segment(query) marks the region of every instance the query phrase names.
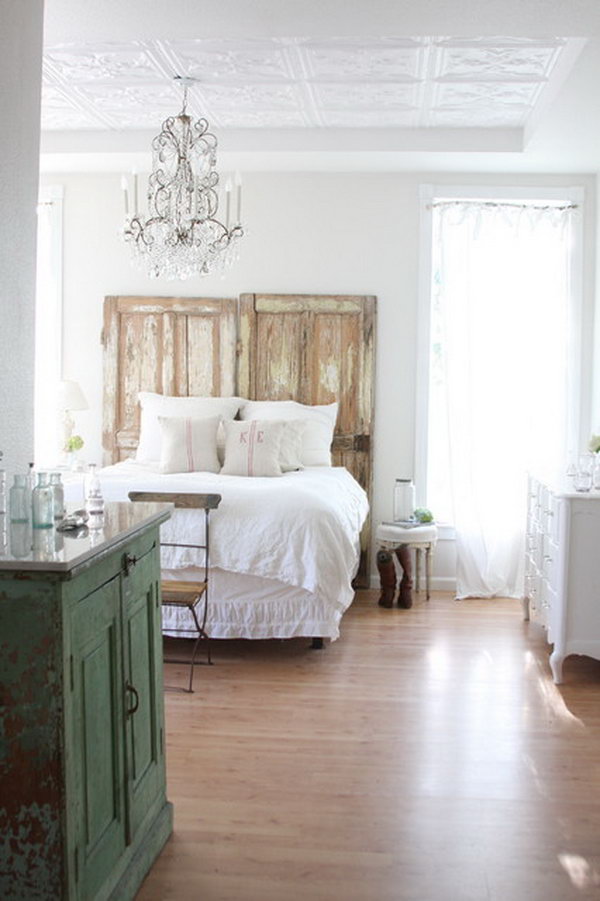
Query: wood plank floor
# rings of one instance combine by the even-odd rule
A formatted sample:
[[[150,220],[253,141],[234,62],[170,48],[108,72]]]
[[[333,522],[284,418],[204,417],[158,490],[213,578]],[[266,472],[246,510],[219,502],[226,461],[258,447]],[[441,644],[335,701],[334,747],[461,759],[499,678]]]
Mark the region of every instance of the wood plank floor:
[[[197,667],[195,695],[167,693],[168,793],[175,806],[175,832],[138,894],[138,901],[514,901],[565,901],[600,897],[600,663],[583,657],[566,660],[564,686],[553,686],[540,627],[523,623],[515,601],[455,601],[441,593],[407,611],[378,609],[375,592],[364,591],[343,619],[342,638],[322,651],[309,651],[307,641],[215,643],[214,668]],[[185,684],[185,669],[168,664],[165,680]]]

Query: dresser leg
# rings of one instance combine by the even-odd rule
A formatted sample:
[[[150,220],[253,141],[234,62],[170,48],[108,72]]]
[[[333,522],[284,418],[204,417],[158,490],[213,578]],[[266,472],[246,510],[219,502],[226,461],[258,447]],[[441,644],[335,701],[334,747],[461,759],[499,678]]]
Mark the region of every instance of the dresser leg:
[[[563,655],[555,649],[550,656],[550,666],[555,684],[561,684],[563,680],[562,677],[562,668],[564,659],[564,655]]]
[[[425,551],[426,580],[426,600],[430,601],[430,588],[432,572],[432,549],[430,544]]]

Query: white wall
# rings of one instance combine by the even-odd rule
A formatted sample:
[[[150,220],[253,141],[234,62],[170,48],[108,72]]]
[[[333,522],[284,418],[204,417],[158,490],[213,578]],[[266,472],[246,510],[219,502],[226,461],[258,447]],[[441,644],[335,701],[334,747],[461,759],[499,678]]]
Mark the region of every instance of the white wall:
[[[239,264],[222,278],[218,277],[181,282],[151,281],[129,264],[128,249],[117,235],[124,215],[118,175],[45,176],[45,184],[64,184],[65,236],[64,247],[65,333],[65,377],[80,381],[92,410],[77,415],[77,429],[86,441],[85,457],[91,461],[101,461],[102,352],[100,342],[103,297],[108,294],[236,296],[242,292],[375,294],[378,298],[374,464],[374,521],[391,518],[394,478],[413,476],[415,425],[416,350],[419,267],[419,185],[425,182],[466,184],[581,185],[586,189],[586,254],[585,258],[586,334],[590,336],[593,311],[594,269],[595,177],[450,176],[392,173],[387,174],[251,173],[244,176],[244,220],[247,230]],[[452,543],[442,543],[436,556],[436,573],[441,578],[452,576],[454,559]],[[587,343],[585,366],[591,379],[591,340]]]
[[[33,454],[33,340],[36,230],[36,202],[39,160],[39,137],[42,24],[42,0],[0,0],[0,119],[2,126],[0,133],[0,194],[2,201],[0,224],[0,449],[4,453],[4,467],[10,472],[16,469],[25,469]]]

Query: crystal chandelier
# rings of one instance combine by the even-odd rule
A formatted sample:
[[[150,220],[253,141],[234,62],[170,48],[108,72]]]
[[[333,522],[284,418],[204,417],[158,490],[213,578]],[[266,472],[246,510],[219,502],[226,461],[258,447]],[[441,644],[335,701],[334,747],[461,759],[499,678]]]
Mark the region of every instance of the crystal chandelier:
[[[243,234],[241,223],[241,181],[236,177],[236,205],[235,222],[231,223],[231,181],[227,182],[225,192],[226,215],[224,224],[216,218],[219,203],[217,191],[219,176],[216,170],[216,137],[208,131],[209,123],[203,117],[194,123],[186,111],[188,88],[196,79],[177,76],[175,80],[183,86],[183,106],[180,114],[165,119],[161,131],[152,141],[153,160],[147,193],[148,214],[146,219],[138,209],[137,174],[133,176],[133,213],[129,216],[129,196],[127,180],[123,179],[126,218],[123,238],[130,245],[134,262],[146,269],[149,276],[171,279],[184,279],[196,275],[207,275],[226,268],[237,259],[238,243]]]

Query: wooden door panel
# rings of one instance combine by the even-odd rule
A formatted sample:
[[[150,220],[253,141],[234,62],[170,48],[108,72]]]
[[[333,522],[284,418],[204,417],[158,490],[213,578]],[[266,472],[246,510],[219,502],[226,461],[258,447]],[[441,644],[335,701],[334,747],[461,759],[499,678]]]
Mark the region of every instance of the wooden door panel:
[[[188,375],[187,394],[201,396],[220,395],[219,367],[220,349],[220,333],[218,320],[214,318],[194,317],[188,317],[187,324],[187,367]]]
[[[238,392],[251,399],[292,400],[311,405],[339,402],[339,409],[332,450],[334,465],[345,465],[371,497],[372,475],[371,439],[373,424],[373,373],[375,302],[374,297],[285,295],[242,295],[240,306],[240,353],[238,359]],[[367,587],[369,579],[370,519],[363,530],[361,568],[355,584]]]
[[[294,399],[304,396],[303,373],[303,337],[305,330],[305,316],[301,313],[288,313],[284,316],[266,313],[257,320],[256,342],[259,347],[278,348],[276,353],[260,353],[256,355],[254,375],[256,399],[276,401]]]
[[[234,300],[202,298],[151,298],[118,296],[105,298],[103,338],[104,352],[104,419],[103,432],[104,464],[114,463],[134,453],[138,445],[140,418],[138,391],[150,391],[172,395],[231,396],[235,390],[236,305]]]

